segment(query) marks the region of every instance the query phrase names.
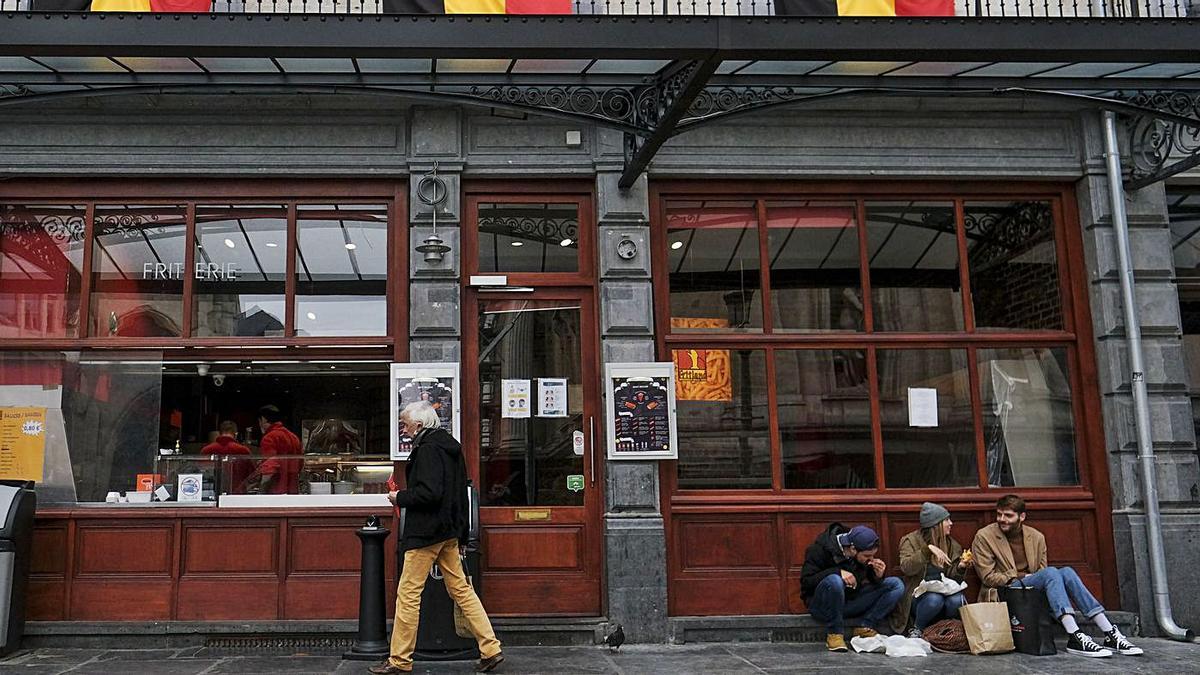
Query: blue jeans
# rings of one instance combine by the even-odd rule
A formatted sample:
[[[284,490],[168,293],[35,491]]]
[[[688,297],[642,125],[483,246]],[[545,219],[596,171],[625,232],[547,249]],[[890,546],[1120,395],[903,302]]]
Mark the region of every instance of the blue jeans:
[[[943,619],[959,619],[959,609],[968,602],[962,592],[950,595],[927,592],[913,602],[914,624],[917,629],[923,630],[933,623]]]
[[[1056,619],[1065,614],[1074,614],[1077,607],[1087,619],[1103,612],[1103,608],[1082,582],[1075,571],[1069,567],[1048,567],[1044,569],[1026,576],[1021,580],[1012,582],[1009,587],[1019,587],[1022,582],[1025,586],[1042,590],[1046,595],[1051,611]]]
[[[828,633],[844,633],[844,623],[846,619],[857,619],[862,626],[873,628],[881,623],[895,607],[904,593],[904,584],[899,578],[891,577],[885,578],[877,584],[866,585],[847,601],[845,583],[839,574],[830,574],[819,583],[808,603],[810,614],[827,625]]]

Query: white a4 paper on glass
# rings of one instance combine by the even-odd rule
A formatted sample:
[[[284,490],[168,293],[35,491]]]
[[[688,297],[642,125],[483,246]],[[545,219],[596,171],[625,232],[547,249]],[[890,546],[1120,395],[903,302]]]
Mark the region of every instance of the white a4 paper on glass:
[[[938,427],[938,419],[937,390],[933,388],[919,388],[909,387],[908,392],[908,411],[910,427]]]
[[[567,378],[538,378],[537,395],[537,417],[567,417]]]
[[[504,379],[502,383],[503,392],[502,409],[502,418],[529,418],[531,409],[531,385],[529,380],[512,380]]]

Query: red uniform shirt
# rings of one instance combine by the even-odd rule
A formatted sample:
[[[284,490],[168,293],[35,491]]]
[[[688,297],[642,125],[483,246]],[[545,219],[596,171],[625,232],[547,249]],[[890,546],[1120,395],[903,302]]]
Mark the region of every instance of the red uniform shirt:
[[[299,438],[293,433],[285,428],[281,422],[275,422],[267,431],[260,444],[261,454],[267,457],[258,469],[263,476],[271,476],[273,480],[267,494],[299,494],[299,475],[302,459],[278,459],[277,456],[302,455],[302,450]]]
[[[229,474],[228,488],[230,494],[245,494],[245,488],[243,484],[248,476],[253,472],[253,461],[246,459],[235,459],[226,461],[225,466]],[[234,436],[222,434],[215,441],[203,447],[200,454],[207,455],[251,455],[250,448],[237,442]]]

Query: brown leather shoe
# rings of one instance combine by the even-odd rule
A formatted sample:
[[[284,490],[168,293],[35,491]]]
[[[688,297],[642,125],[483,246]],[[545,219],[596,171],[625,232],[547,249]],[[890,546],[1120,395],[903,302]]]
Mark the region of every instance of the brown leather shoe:
[[[493,670],[504,661],[504,657],[502,653],[498,653],[485,659],[480,659],[475,668],[475,672],[489,672]]]
[[[403,673],[411,673],[411,670],[402,669],[394,665],[390,661],[386,661],[381,664],[368,668],[368,672],[377,675],[395,675]]]

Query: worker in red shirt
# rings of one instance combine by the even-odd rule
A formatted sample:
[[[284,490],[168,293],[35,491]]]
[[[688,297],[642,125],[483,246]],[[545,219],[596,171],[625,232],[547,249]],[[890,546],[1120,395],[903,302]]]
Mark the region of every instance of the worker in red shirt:
[[[260,443],[260,452],[266,458],[255,472],[258,476],[258,486],[254,491],[260,494],[299,494],[299,477],[302,461],[302,450],[299,438],[282,424],[282,416],[278,408],[273,405],[267,405],[259,409],[259,425],[264,435]],[[281,459],[282,456],[296,455],[298,459]]]
[[[220,422],[217,439],[202,448],[201,455],[220,455],[224,464],[224,470],[229,475],[228,488],[228,494],[244,494],[246,490],[244,483],[253,470],[253,463],[250,459],[232,458],[227,456],[250,455],[250,449],[237,441],[237,424],[230,420]]]

